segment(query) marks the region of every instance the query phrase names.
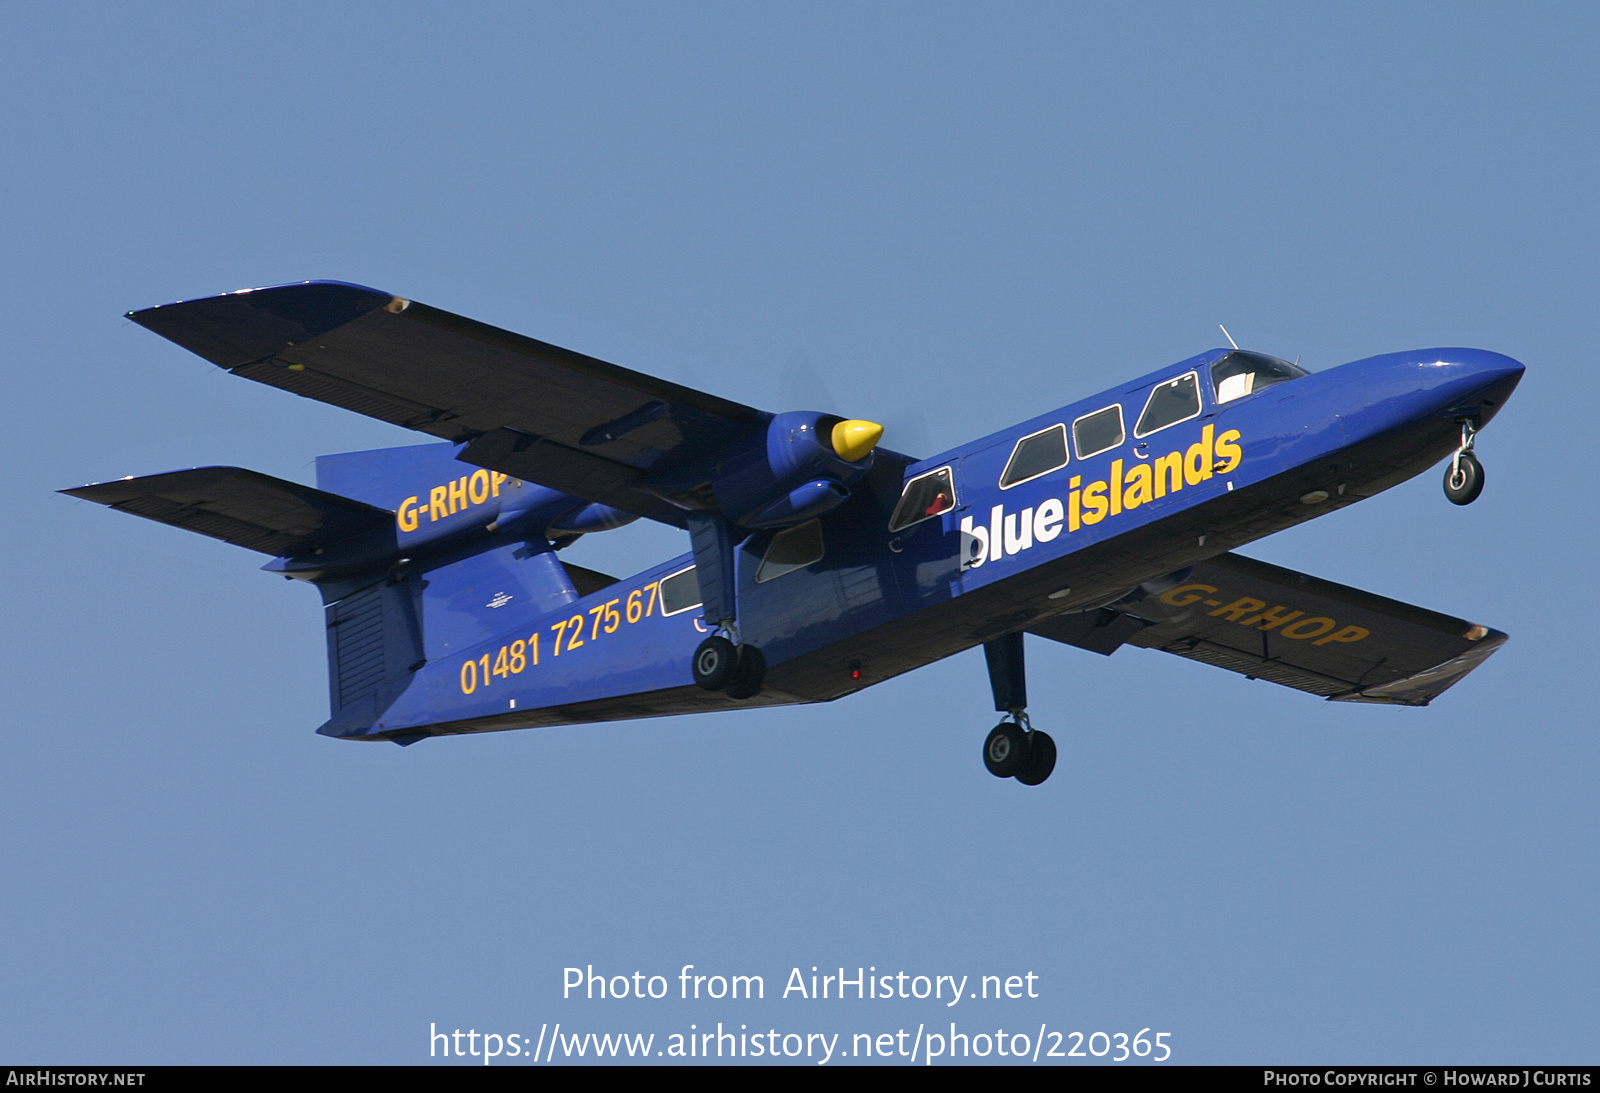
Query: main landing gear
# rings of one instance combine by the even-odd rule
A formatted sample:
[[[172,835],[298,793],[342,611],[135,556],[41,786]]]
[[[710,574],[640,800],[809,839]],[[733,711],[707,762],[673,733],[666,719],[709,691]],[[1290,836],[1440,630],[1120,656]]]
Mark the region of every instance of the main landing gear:
[[[997,777],[1013,777],[1024,785],[1040,785],[1053,773],[1057,755],[1056,745],[1048,733],[1033,729],[1025,711],[1026,697],[1023,634],[1019,632],[985,643],[984,650],[996,709],[1008,716],[988,734],[982,749],[985,767]]]
[[[693,655],[691,666],[694,683],[708,691],[722,691],[735,700],[753,698],[762,691],[766,666],[765,660],[758,648],[738,641],[734,557],[734,531],[719,515],[697,513],[688,515],[688,521],[705,621],[717,631],[702,641]]]
[[[766,668],[765,660],[759,649],[752,645],[736,645],[725,637],[714,635],[703,640],[695,651],[692,662],[692,673],[696,684],[707,691],[722,691],[732,698],[745,699],[754,697],[761,692]]]
[[[1462,441],[1446,470],[1444,478],[1444,492],[1451,502],[1458,505],[1468,505],[1478,498],[1484,486],[1484,471],[1482,465],[1473,453],[1476,430],[1472,422],[1465,420],[1462,424]]]

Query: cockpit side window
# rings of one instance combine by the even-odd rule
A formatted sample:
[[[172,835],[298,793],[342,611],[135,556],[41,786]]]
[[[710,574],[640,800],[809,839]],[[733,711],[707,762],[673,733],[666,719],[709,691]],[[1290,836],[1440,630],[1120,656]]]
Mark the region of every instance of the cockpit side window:
[[[902,497],[893,514],[889,526],[891,532],[899,531],[956,507],[951,466],[946,466],[912,478],[904,488]]]
[[[1057,424],[1049,428],[1022,438],[1018,441],[999,480],[1000,489],[1007,489],[1042,476],[1067,465],[1068,461],[1065,425]]]
[[[1201,411],[1201,403],[1197,373],[1191,372],[1153,388],[1135,429],[1135,436],[1142,438],[1167,427],[1198,416]]]
[[[1224,404],[1274,385],[1308,375],[1306,370],[1288,362],[1269,355],[1247,351],[1233,351],[1211,366],[1211,373],[1218,405]]]
[[[1114,404],[1106,408],[1076,419],[1072,426],[1074,445],[1078,459],[1083,460],[1121,445],[1125,439],[1121,404]]]

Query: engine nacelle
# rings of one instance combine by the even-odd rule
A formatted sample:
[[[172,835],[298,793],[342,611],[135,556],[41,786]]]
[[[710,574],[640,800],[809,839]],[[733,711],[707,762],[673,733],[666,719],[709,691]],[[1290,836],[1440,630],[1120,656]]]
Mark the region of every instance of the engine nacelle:
[[[866,476],[873,463],[872,448],[883,430],[870,422],[847,421],[835,415],[799,411],[780,414],[720,455],[708,478],[718,507],[731,523],[750,528],[780,527],[809,520],[841,504],[850,497],[849,485]]]
[[[797,524],[823,515],[847,501],[851,495],[849,488],[831,479],[817,479],[802,485],[742,522],[744,526],[755,529],[777,528]]]
[[[588,502],[565,493],[513,479],[509,481],[499,511],[486,527],[492,532],[530,537],[552,533],[568,535],[586,534],[621,527],[637,519],[636,515],[601,504]]]
[[[545,528],[546,532],[556,532],[572,534],[585,534],[609,530],[623,526],[638,519],[638,515],[599,503],[583,503],[578,507],[563,513],[550,522]]]

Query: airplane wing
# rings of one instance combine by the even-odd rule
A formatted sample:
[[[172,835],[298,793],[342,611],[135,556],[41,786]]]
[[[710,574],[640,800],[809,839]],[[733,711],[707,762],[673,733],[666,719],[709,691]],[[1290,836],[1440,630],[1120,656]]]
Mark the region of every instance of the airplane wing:
[[[660,461],[689,459],[716,451],[766,418],[758,410],[386,293],[340,282],[312,281],[188,301],[132,312],[128,318],[240,376],[467,446],[462,460],[676,526],[685,526],[684,512],[643,487],[643,479]]]
[[[95,484],[60,492],[275,556],[299,554],[322,543],[392,526],[395,514],[357,501],[237,467],[208,467]]]
[[[1230,553],[1196,565],[1168,588],[1144,586],[1111,606],[1081,615],[1058,616],[1028,628],[1028,632],[1108,655],[1123,644],[1156,649],[1335,700],[1424,706],[1476,667],[1508,639],[1503,632]]]

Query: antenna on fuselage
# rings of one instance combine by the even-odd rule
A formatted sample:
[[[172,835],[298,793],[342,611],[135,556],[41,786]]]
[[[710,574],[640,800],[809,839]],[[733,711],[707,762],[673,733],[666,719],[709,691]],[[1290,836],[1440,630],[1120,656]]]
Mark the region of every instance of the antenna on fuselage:
[[[1227,339],[1234,350],[1238,350],[1240,348],[1223,325],[1219,323],[1219,328],[1224,334]]]

